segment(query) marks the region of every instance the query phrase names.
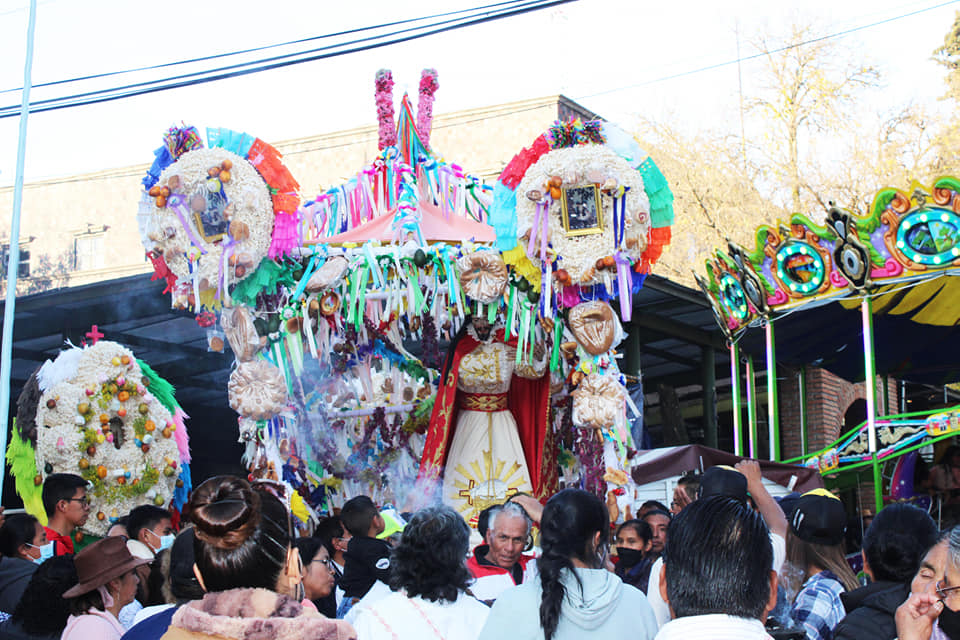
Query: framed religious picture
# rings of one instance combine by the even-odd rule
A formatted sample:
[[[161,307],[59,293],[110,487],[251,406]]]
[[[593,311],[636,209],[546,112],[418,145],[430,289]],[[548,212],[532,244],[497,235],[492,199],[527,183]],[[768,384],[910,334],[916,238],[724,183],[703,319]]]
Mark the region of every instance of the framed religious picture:
[[[599,187],[595,185],[579,186],[562,189],[561,207],[562,219],[565,232],[568,237],[603,233],[603,224],[602,207]]]
[[[227,233],[229,222],[226,212],[229,202],[222,184],[218,179],[214,178],[209,180],[190,197],[190,205],[198,230],[206,242],[211,243],[218,241]]]

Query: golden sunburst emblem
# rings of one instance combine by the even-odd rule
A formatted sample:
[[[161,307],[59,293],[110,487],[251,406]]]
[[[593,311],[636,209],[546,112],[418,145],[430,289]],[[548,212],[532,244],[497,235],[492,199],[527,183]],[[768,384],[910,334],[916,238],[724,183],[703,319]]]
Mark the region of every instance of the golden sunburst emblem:
[[[456,497],[463,501],[458,511],[474,526],[477,515],[487,507],[502,503],[510,497],[520,491],[520,485],[524,484],[523,466],[516,460],[507,469],[507,461],[499,460],[494,464],[491,451],[482,451],[482,460],[475,460],[469,463],[469,468],[459,463],[454,471],[458,475],[453,483],[457,493]]]

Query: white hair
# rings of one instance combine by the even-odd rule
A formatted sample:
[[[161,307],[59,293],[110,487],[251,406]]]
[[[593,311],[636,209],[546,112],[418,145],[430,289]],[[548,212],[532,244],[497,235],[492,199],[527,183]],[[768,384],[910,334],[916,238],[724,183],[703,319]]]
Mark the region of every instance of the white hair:
[[[488,522],[488,532],[494,530],[496,526],[496,521],[501,514],[510,517],[517,517],[525,519],[526,533],[529,534],[532,527],[532,520],[522,506],[517,503],[509,501],[491,510]]]

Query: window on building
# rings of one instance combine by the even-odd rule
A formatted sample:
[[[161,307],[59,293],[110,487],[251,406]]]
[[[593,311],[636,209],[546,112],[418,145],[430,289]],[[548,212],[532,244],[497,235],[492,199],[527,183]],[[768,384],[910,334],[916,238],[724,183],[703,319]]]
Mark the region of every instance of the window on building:
[[[85,235],[76,236],[74,242],[74,268],[78,271],[82,271],[100,269],[104,268],[103,247],[103,234],[83,234]]]
[[[18,273],[17,278],[26,278],[30,277],[30,251],[22,246],[19,251]],[[0,277],[6,278],[7,274],[7,267],[10,245],[8,244],[2,244],[0,247]]]

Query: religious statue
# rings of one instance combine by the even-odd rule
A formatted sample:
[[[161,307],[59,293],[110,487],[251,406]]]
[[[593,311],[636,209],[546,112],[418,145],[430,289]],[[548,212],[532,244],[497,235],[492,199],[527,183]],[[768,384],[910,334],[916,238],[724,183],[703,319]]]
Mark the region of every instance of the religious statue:
[[[475,523],[476,515],[488,506],[501,503],[516,492],[526,492],[541,497],[552,492],[556,477],[555,456],[548,426],[550,385],[544,344],[536,343],[532,349],[532,358],[528,355],[517,365],[516,338],[507,341],[503,328],[493,326],[485,313],[468,316],[451,343],[430,421],[420,468],[420,479],[442,479],[442,499]],[[466,293],[489,304],[496,302],[492,294],[481,297],[478,289],[469,286],[471,270],[461,265]]]

